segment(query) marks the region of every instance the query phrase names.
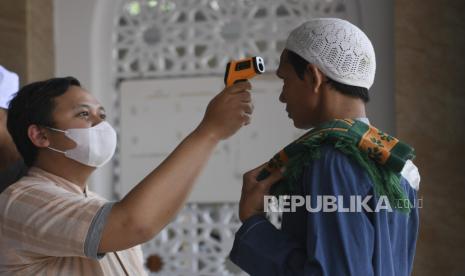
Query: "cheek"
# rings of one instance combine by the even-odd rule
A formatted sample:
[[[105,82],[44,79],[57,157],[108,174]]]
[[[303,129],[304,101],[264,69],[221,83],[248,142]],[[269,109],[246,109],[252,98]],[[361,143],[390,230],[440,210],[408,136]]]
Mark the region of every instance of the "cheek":
[[[287,103],[294,106],[298,106],[302,101],[303,100],[302,96],[301,91],[297,85],[289,83],[284,89],[285,92],[284,92],[286,99]]]
[[[68,128],[88,128],[92,126],[92,122],[89,120],[85,118],[73,118],[70,122],[70,127]]]
[[[284,99],[286,102],[287,103],[291,102],[294,97],[293,98],[293,93],[295,92],[292,84],[288,82],[285,82],[283,85],[281,94]]]
[[[68,150],[76,147],[76,143],[74,141],[67,137],[65,133],[53,133],[55,134],[49,136],[50,146],[54,148],[56,148],[63,151],[66,150]]]
[[[309,96],[307,100],[308,104],[308,108],[313,112],[315,112],[318,106],[318,99],[315,95],[311,96],[313,95]]]

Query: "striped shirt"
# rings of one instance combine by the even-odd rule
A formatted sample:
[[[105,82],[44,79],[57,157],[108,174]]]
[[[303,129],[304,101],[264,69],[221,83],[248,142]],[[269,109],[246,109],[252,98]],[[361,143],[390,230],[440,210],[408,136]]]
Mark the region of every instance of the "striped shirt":
[[[143,258],[140,245],[123,251],[102,254],[96,254],[107,215],[111,209],[112,203],[87,190],[83,193],[79,186],[65,179],[47,172],[36,167],[32,167],[27,174],[17,182],[6,189],[0,196],[0,275],[133,275],[146,275],[143,265]]]

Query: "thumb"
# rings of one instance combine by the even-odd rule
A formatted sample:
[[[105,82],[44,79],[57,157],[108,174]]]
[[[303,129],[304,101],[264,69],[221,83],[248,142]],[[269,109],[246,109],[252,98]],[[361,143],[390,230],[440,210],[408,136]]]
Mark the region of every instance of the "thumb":
[[[260,180],[260,185],[267,191],[270,189],[273,184],[277,182],[282,178],[283,174],[284,173],[280,170],[277,170],[272,173],[265,179],[261,181]]]
[[[265,163],[249,171],[245,174],[246,177],[251,179],[256,180],[256,179],[262,170],[267,167],[268,163]]]

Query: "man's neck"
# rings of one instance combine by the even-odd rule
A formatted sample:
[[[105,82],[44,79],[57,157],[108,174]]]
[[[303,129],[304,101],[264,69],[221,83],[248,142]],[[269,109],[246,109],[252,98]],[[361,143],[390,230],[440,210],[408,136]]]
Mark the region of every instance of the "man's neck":
[[[47,158],[47,156],[38,156],[37,160],[34,165],[35,166],[46,171],[63,178],[80,187],[80,189],[84,192],[89,178],[91,174],[95,169],[91,167],[80,164],[73,160],[63,160],[56,162],[51,158]]]
[[[366,117],[366,112],[365,105],[363,100],[343,95],[338,95],[336,94],[335,97],[332,97],[326,100],[322,107],[319,118],[318,123],[321,123],[335,119],[351,118],[353,119]],[[337,93],[341,92],[336,92]]]

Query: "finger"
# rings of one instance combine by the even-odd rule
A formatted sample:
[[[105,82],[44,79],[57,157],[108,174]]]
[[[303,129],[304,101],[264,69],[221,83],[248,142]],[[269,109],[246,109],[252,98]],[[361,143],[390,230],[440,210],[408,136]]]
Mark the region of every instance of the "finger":
[[[243,92],[239,92],[236,94],[242,102],[247,102],[247,103],[252,101],[252,97],[250,92],[248,91],[241,91]]]
[[[251,171],[256,172],[260,172],[260,171],[268,166],[268,162],[266,162],[261,165],[250,171],[253,172]]]
[[[251,116],[249,114],[245,113],[244,112],[242,116],[243,124],[243,125],[247,125],[250,124],[251,120]]]
[[[273,184],[277,182],[282,178],[283,174],[281,171],[282,170],[275,170],[272,174],[265,179],[259,182],[263,189],[267,190],[268,191]]]
[[[242,109],[246,114],[251,115],[253,112],[254,108],[253,104],[249,103],[242,103],[241,106]]]
[[[244,178],[251,178],[255,180],[258,176],[262,170],[266,168],[268,164],[268,162],[265,163],[249,171],[245,174],[244,173]]]
[[[236,93],[241,92],[246,90],[250,90],[252,87],[249,81],[242,81],[233,85],[227,89],[229,92],[230,93]]]

